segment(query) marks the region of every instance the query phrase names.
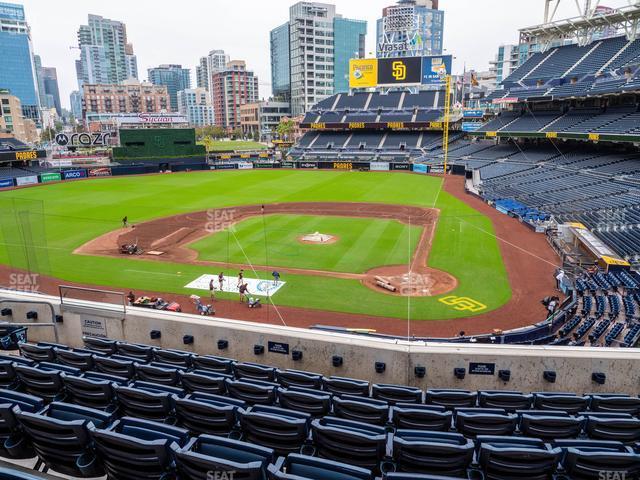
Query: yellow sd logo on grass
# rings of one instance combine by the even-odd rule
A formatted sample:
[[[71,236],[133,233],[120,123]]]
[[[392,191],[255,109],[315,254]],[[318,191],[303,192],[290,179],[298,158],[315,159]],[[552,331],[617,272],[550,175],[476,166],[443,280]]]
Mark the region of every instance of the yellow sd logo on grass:
[[[469,297],[462,297],[450,295],[439,299],[439,302],[452,307],[458,311],[463,311],[478,312],[486,309],[488,307],[486,305]]]
[[[407,68],[405,64],[400,61],[396,61],[392,63],[392,74],[394,78],[398,81],[401,81],[406,79],[407,75]]]

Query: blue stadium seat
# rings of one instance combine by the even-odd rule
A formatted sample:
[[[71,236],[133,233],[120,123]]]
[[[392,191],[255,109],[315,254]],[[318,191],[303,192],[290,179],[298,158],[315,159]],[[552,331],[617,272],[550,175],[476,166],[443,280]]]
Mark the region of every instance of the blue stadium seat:
[[[310,415],[304,413],[272,406],[255,406],[248,410],[239,410],[238,412],[243,439],[250,442],[270,448],[280,455],[298,452],[307,439],[309,431]]]
[[[142,381],[152,383],[170,386],[178,386],[180,379],[178,373],[178,369],[170,367],[168,368],[154,364],[136,364],[135,367],[137,378]]]
[[[522,394],[521,392],[507,391],[480,391],[478,394],[478,406],[485,408],[501,408],[509,412],[514,412],[518,410],[525,410],[531,407],[533,400],[533,395],[529,394]]]
[[[382,384],[373,384],[371,396],[376,399],[386,401],[390,406],[400,402],[404,404],[415,403],[419,404],[423,403],[423,392],[418,388],[406,386]]]
[[[115,409],[115,399],[114,386],[112,382],[105,380],[101,380],[65,375],[63,373],[62,378],[67,396],[66,400],[70,403],[101,410],[111,410]]]
[[[238,426],[238,410],[246,407],[243,402],[226,397],[201,393],[194,393],[186,397],[175,399],[175,410],[178,425],[189,430],[193,435],[204,434],[227,436]]]
[[[435,431],[449,431],[452,425],[453,412],[446,410],[443,406],[427,405],[401,404],[396,404],[391,409],[391,421],[394,426],[399,429]]]
[[[109,357],[96,357],[94,360],[95,368],[98,372],[130,379],[134,378],[136,370],[135,369],[135,362],[130,360],[120,360]]]
[[[82,371],[91,370],[94,366],[94,355],[90,353],[86,353],[73,350],[54,348],[56,360],[60,364],[76,368]]]
[[[123,342],[117,342],[116,345],[118,355],[135,359],[143,363],[150,362],[153,358],[153,354],[154,348],[148,345],[136,344],[129,343]]]
[[[91,350],[108,355],[114,354],[117,350],[116,341],[114,340],[95,337],[83,336],[83,340],[84,344],[87,349]]]
[[[278,384],[253,380],[244,381],[227,379],[225,381],[227,391],[229,395],[245,402],[250,405],[271,405],[275,404],[276,398],[276,391]]]
[[[425,394],[425,403],[429,405],[437,405],[444,406],[447,410],[452,410],[456,408],[468,408],[475,407],[477,402],[477,393],[466,390],[446,389],[428,389]]]
[[[389,421],[389,404],[383,401],[356,396],[344,395],[342,397],[334,396],[332,400],[334,415],[341,418],[376,425],[384,426]]]
[[[525,410],[518,412],[520,424],[519,428],[525,436],[538,438],[546,440],[576,438],[580,433],[582,429],[584,421],[584,417],[569,415],[568,413],[559,411],[545,411]]]
[[[296,454],[290,454],[286,457],[280,457],[276,463],[268,466],[269,480],[374,480],[373,473],[369,470],[325,459],[317,458]]]
[[[365,381],[340,377],[332,376],[330,377],[323,377],[322,381],[324,390],[334,395],[341,395],[362,396],[369,397],[369,383]]]
[[[55,362],[55,354],[54,347],[34,344],[24,343],[20,343],[19,347],[21,355],[26,358],[38,362]]]
[[[192,368],[194,353],[176,350],[170,350],[158,349],[153,352],[153,359],[157,362],[177,367]]]
[[[62,380],[60,371],[54,370],[45,370],[38,368],[21,365],[16,365],[15,370],[19,380],[21,388],[27,393],[37,396],[48,402],[64,398],[64,386]]]
[[[593,480],[603,478],[603,472],[608,472],[609,478],[637,478],[640,471],[640,455],[625,447],[620,442],[608,442],[588,440],[559,440],[552,445],[562,450],[562,466],[567,475],[573,480]]]
[[[43,400],[38,397],[8,390],[0,390],[0,457],[19,459],[34,458],[35,452],[30,442],[22,432],[16,413],[21,411],[33,413],[40,411],[44,406]]]
[[[332,395],[326,392],[309,389],[295,388],[277,388],[277,396],[279,405],[287,409],[306,413],[315,418],[321,417],[330,413],[332,404]]]
[[[173,410],[173,395],[165,391],[139,388],[128,386],[115,386],[115,395],[119,411],[123,415],[138,418],[154,420],[163,422],[171,417]]]
[[[511,435],[515,432],[518,418],[516,415],[507,413],[502,409],[472,408],[459,408],[455,410],[455,425],[458,432],[470,438],[474,438],[480,435],[505,436]]]
[[[226,379],[233,379],[230,375],[207,370],[195,370],[191,371],[179,371],[180,382],[185,391],[190,393],[197,392],[221,395],[226,394]]]
[[[294,370],[282,370],[278,369],[276,372],[276,380],[282,387],[287,388],[295,387],[295,388],[318,389],[322,388],[322,375],[309,372]]]
[[[233,372],[232,367],[236,360],[227,358],[208,355],[200,355],[193,358],[193,368],[197,370],[204,370],[227,374],[232,374]]]
[[[276,368],[274,367],[253,363],[243,362],[245,363],[235,363],[232,368],[236,379],[242,379],[257,380],[267,382],[274,382],[275,380]]]

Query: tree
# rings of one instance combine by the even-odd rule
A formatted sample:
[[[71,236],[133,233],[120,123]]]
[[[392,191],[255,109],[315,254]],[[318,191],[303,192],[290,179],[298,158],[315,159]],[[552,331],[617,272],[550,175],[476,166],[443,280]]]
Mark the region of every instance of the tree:
[[[280,139],[284,140],[288,140],[293,133],[295,129],[295,123],[292,119],[285,117],[279,123],[276,130]]]
[[[48,128],[43,129],[41,133],[40,140],[42,143],[53,142],[57,133],[55,129],[50,127],[46,127]]]
[[[206,150],[207,156],[213,148],[214,141],[212,137],[210,136],[206,136],[201,140],[203,145],[204,145]]]

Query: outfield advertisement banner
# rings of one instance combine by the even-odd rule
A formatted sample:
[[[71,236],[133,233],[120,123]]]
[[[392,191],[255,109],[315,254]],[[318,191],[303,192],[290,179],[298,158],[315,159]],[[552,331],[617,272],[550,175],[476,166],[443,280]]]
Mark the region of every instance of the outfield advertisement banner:
[[[248,290],[247,296],[272,296],[280,290],[280,288],[286,284],[286,282],[280,281],[276,283],[272,280],[265,280],[250,278],[244,278],[244,282],[247,284]],[[214,280],[215,291],[220,291],[220,285],[218,281],[218,275],[214,275],[204,274],[188,284],[183,288],[209,291],[210,280]],[[222,291],[228,293],[238,293],[238,277],[224,276]]]
[[[285,161],[281,162],[281,168],[286,168],[295,169],[296,167],[296,162],[290,161]]]
[[[391,170],[411,171],[411,164],[407,163],[392,163],[391,166]]]
[[[442,56],[438,56],[422,57],[422,77],[421,84],[431,85],[442,84],[447,75],[451,75],[452,65],[452,55],[446,55]]]
[[[26,176],[22,177],[18,177],[14,180],[16,180],[16,185],[19,186],[30,185],[39,183],[38,182],[38,176]]]
[[[62,173],[64,180],[71,180],[75,179],[86,178],[87,174],[86,170],[82,169],[75,169],[73,170],[67,170],[62,172]]]
[[[390,164],[387,162],[370,162],[370,170],[373,171],[389,171],[390,169]]]
[[[242,170],[253,169],[253,163],[251,162],[239,162],[237,163],[238,169]]]
[[[318,168],[318,164],[314,162],[298,162],[298,168],[303,169],[316,169]]]
[[[350,59],[349,65],[350,69],[349,78],[349,82],[350,88],[366,88],[375,87],[378,82],[378,59]]]
[[[280,163],[254,163],[254,168],[263,169],[280,168]]]
[[[44,173],[40,175],[40,179],[41,183],[46,183],[50,182],[61,181],[62,178],[60,173]]]
[[[237,169],[237,164],[233,163],[234,164],[217,164],[211,167],[211,169],[220,170],[226,170],[233,169]]]
[[[417,173],[428,173],[428,166],[423,164],[413,164],[413,171]]]
[[[13,178],[0,178],[0,188],[7,188],[12,187],[14,186],[14,182]]]
[[[108,167],[102,167],[98,168],[92,168],[88,170],[88,176],[91,177],[100,177],[111,176],[112,174],[111,169]]]
[[[379,86],[430,85],[443,84],[447,75],[451,75],[452,67],[452,55],[440,55],[439,56],[411,57],[413,56],[386,58],[351,59],[349,66],[349,85],[350,89],[363,88],[370,88]],[[356,123],[353,128],[358,128]]]

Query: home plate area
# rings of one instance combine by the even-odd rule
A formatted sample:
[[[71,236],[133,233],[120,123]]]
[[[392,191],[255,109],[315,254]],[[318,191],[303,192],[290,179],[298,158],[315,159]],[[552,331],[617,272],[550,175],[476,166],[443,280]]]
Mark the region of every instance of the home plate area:
[[[245,277],[243,282],[247,284],[248,290],[248,294],[260,296],[272,296],[280,290],[280,288],[287,283],[279,280],[277,284],[272,280],[264,280]],[[209,290],[210,281],[213,280],[216,291],[220,291],[220,286],[217,275],[203,274],[183,288],[199,290]],[[224,279],[222,291],[229,293],[238,293],[238,278],[234,277],[224,276]]]

